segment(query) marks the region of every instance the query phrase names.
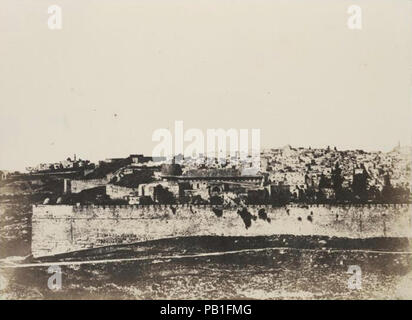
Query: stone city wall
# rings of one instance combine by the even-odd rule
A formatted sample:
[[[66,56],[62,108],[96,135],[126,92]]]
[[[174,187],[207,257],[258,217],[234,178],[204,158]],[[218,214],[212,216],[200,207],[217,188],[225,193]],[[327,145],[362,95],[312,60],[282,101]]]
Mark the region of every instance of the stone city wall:
[[[220,212],[215,210],[209,205],[180,205],[171,207],[170,205],[128,205],[106,206],[37,205],[33,207],[32,230],[32,252],[34,257],[44,256],[117,244],[124,244],[157,239],[176,237],[211,235],[222,236],[266,236],[282,234],[331,236],[353,238],[388,237],[412,237],[412,218],[410,205],[401,205],[348,205],[344,206],[316,205],[290,205],[282,207],[260,206],[249,206],[246,213],[239,214],[237,207],[227,208]]]

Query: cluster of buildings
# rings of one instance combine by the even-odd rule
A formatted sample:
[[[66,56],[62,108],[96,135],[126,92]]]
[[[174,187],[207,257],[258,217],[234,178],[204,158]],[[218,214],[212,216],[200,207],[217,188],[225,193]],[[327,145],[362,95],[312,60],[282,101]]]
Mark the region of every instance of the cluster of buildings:
[[[400,188],[411,191],[411,166],[412,152],[411,148],[398,146],[388,153],[380,152],[366,152],[362,150],[346,150],[342,151],[335,148],[293,148],[288,145],[283,148],[266,150],[262,152],[262,172],[267,173],[269,184],[285,188],[298,199],[300,194],[322,190],[326,198],[335,198],[337,189],[349,190],[353,189],[355,177],[364,177],[366,182],[366,190],[375,190],[381,193],[388,181],[393,188]],[[340,178],[336,178],[339,174]]]
[[[209,156],[194,158],[178,155],[170,160],[160,157],[155,159],[138,153],[124,158],[110,158],[93,165],[86,161],[71,159],[55,164],[36,167],[30,171],[58,170],[87,167],[80,178],[64,180],[64,192],[69,202],[86,200],[93,203],[148,204],[190,203],[197,204],[280,204],[291,202],[303,202],[312,203],[328,201],[377,201],[381,194],[395,194],[393,190],[401,192],[403,201],[410,201],[411,189],[411,169],[412,149],[398,146],[390,152],[366,152],[362,150],[338,150],[334,148],[294,148],[288,145],[282,148],[263,150],[259,156],[238,157],[229,156],[219,159]]]
[[[31,167],[27,167],[26,170],[30,173],[43,173],[52,172],[71,171],[80,170],[92,167],[92,165],[89,160],[76,159],[76,155],[74,155],[73,159],[69,157],[65,160],[59,162],[53,163],[41,163],[35,166]]]

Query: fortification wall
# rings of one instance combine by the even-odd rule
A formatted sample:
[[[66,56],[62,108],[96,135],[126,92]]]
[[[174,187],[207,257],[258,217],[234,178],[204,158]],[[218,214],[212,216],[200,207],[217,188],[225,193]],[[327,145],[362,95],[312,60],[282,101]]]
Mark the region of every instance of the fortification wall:
[[[338,206],[321,205],[306,206],[290,205],[283,207],[259,206],[249,206],[248,210],[252,216],[248,224],[248,219],[238,213],[238,208],[225,208],[221,217],[213,211],[211,206],[180,206],[158,205],[78,206],[56,205],[38,205],[33,207],[32,230],[32,254],[36,257],[117,244],[124,244],[164,238],[207,235],[226,236],[267,236],[279,234],[308,235],[316,235],[355,238],[384,237],[412,237],[412,213],[409,205]],[[259,214],[259,209],[264,209],[265,214]]]

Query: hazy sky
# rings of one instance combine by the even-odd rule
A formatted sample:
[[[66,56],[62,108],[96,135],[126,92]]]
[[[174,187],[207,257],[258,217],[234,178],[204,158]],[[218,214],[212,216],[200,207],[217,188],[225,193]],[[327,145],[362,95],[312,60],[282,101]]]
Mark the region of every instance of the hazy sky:
[[[159,128],[173,128],[175,120],[183,120],[185,129],[194,128],[260,128],[262,147],[303,146],[336,146],[340,148],[363,148],[369,150],[389,150],[400,140],[402,144],[411,144],[412,94],[412,2],[408,0],[337,1],[201,0],[176,1],[172,0],[95,0],[48,0],[1,0],[0,8],[0,169],[19,169],[42,162],[59,161],[75,153],[80,157],[94,160],[137,153],[150,154],[156,143],[151,140],[152,132]],[[61,5],[63,16],[63,30],[49,30],[47,7],[53,4]],[[357,3],[362,9],[362,30],[350,30],[347,26],[347,7]]]

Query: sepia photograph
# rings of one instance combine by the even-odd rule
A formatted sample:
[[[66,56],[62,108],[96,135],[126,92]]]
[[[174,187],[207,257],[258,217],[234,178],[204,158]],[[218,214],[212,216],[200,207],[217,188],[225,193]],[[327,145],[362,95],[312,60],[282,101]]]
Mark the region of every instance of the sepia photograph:
[[[412,300],[412,0],[1,0],[0,11],[0,300],[158,300],[151,313],[160,318],[252,317],[258,311],[251,301],[272,300]],[[196,299],[199,306],[189,304]]]

